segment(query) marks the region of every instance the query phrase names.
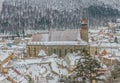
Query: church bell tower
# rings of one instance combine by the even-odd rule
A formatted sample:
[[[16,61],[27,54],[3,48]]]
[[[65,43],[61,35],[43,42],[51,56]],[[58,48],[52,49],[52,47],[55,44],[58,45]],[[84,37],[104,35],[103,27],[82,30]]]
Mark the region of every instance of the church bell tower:
[[[82,18],[82,22],[80,30],[81,38],[83,40],[87,42],[88,42],[88,28],[87,19],[86,18]]]

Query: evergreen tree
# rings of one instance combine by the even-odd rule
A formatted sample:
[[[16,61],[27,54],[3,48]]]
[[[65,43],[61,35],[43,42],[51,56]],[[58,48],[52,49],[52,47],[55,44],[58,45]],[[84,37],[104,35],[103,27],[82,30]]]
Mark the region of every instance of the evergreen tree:
[[[118,43],[118,41],[117,37],[115,37],[114,42]]]
[[[30,75],[26,75],[26,76],[28,79],[29,83],[34,83],[34,81],[31,77]]]
[[[14,36],[12,36],[12,40],[14,40]]]
[[[25,37],[25,33],[24,29],[22,30],[23,38]]]
[[[4,29],[1,29],[1,33],[4,33],[5,32]]]
[[[98,81],[103,81],[103,79],[98,78],[103,74],[98,73],[97,69],[102,68],[100,65],[100,64],[96,59],[91,56],[90,55],[86,49],[83,49],[81,58],[79,60],[77,64],[75,69],[72,71],[74,71],[73,74],[74,81],[76,78],[77,81],[70,82],[73,83],[86,83],[87,82],[92,83],[93,80]]]
[[[120,62],[118,60],[114,66],[113,70],[111,72],[112,83],[119,83],[120,79],[119,81],[120,77]]]
[[[17,37],[20,37],[20,35],[18,31],[16,33]]]

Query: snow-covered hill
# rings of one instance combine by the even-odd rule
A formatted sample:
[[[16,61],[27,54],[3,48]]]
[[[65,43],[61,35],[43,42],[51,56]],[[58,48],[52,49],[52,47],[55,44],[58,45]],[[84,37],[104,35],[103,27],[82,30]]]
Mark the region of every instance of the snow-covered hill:
[[[11,31],[9,30],[13,30],[13,31],[15,30],[10,28],[13,28],[18,29],[19,26],[19,29],[27,28],[38,29],[63,28],[79,28],[80,26],[81,19],[83,15],[83,11],[85,11],[86,17],[89,17],[90,22],[94,23],[94,25],[102,25],[110,19],[114,19],[114,17],[120,16],[120,12],[116,9],[119,9],[120,7],[119,3],[120,1],[120,0],[4,0],[4,2],[2,4],[2,9],[0,17],[1,19],[0,25],[5,29]]]
[[[38,7],[42,9],[47,8],[51,8],[61,10],[69,10],[82,7],[87,7],[91,5],[103,5],[103,3],[106,5],[110,5],[111,7],[118,8],[119,10],[120,6],[120,3],[119,5],[120,1],[120,0],[3,0],[9,4],[13,4],[12,5],[16,3],[17,4],[25,4],[23,3],[28,2],[26,3],[32,6],[40,6]]]

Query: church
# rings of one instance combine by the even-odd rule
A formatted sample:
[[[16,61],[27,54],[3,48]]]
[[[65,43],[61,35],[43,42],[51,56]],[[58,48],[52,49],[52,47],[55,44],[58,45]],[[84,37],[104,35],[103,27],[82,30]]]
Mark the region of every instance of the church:
[[[47,56],[48,55],[51,56],[49,55],[55,54],[59,56],[59,57],[63,57],[68,53],[77,52],[84,48],[89,49],[88,42],[88,27],[87,20],[88,19],[84,18],[83,17],[80,29],[75,29],[59,30],[60,31],[56,30],[52,30],[45,32],[36,33],[32,35],[32,39],[31,40],[27,45],[27,58],[34,57],[38,57],[39,52],[42,50],[44,50]]]

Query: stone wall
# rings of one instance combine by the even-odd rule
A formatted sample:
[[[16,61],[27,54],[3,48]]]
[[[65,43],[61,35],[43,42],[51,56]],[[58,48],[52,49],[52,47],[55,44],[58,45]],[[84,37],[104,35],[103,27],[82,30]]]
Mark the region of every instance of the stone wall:
[[[81,50],[84,48],[89,49],[89,47],[85,45],[47,45],[49,46],[45,45],[27,45],[27,58],[34,57],[38,57],[38,52],[39,54],[40,50],[44,50],[46,54],[50,56],[50,55],[54,54],[53,53],[58,55],[60,57],[64,57],[69,51],[71,53],[80,51]]]

